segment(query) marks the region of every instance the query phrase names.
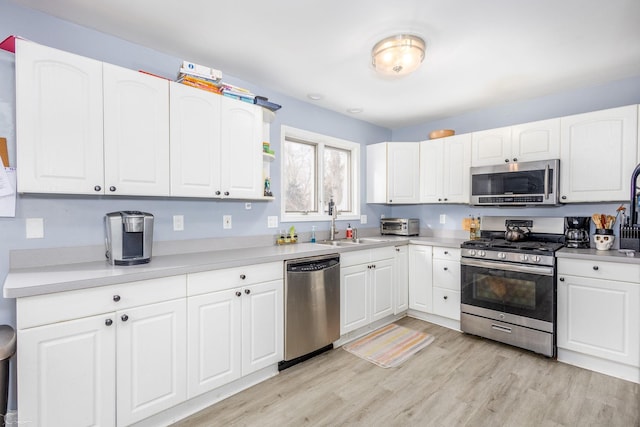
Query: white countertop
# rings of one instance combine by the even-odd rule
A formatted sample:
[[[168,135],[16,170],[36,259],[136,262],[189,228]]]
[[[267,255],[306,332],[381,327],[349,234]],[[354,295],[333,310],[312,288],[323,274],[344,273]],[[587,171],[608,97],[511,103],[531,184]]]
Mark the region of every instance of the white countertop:
[[[594,249],[583,249],[563,248],[556,252],[556,258],[569,258],[601,261],[636,264],[640,264],[640,253],[635,253],[633,257],[626,254],[626,252],[622,252],[616,249],[606,250],[608,251],[602,251]]]
[[[113,266],[104,261],[87,262],[39,267],[11,269],[4,283],[4,298],[17,298],[117,284],[183,274],[293,259],[312,256],[346,252],[395,245],[405,245],[409,243],[453,247],[459,247],[463,240],[447,238],[440,239],[435,237],[406,237],[380,236],[381,242],[370,242],[357,245],[334,247],[322,244],[302,243],[278,246],[256,247],[159,256],[154,256],[149,263],[131,266]]]

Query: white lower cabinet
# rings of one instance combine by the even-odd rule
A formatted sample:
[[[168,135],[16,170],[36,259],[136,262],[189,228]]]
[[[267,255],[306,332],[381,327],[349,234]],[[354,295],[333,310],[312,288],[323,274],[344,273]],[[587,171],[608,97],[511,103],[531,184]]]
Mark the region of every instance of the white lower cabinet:
[[[432,252],[433,250],[431,246],[413,245],[409,245],[409,309],[430,313],[433,311],[433,306],[432,291],[433,287],[432,280]]]
[[[409,298],[409,255],[408,246],[397,246],[395,249],[396,253],[395,258],[395,295],[394,314],[398,314],[407,310],[409,305],[408,296]]]
[[[640,265],[560,258],[558,262],[558,318],[557,331],[558,359],[640,383]],[[592,359],[578,357],[580,355],[588,356]]]
[[[193,397],[231,382],[241,377],[281,361],[283,356],[283,263],[270,263],[260,265],[192,274],[188,275],[188,309],[188,398]]]
[[[186,304],[184,275],[160,279],[19,299],[17,304],[18,312],[18,419],[40,426],[126,426],[186,400]],[[75,307],[78,300],[85,300],[82,307]],[[85,317],[74,317],[94,311],[93,315]]]
[[[395,287],[394,258],[395,251],[394,247],[366,250],[341,254],[341,335],[352,331],[388,316],[394,314]]]

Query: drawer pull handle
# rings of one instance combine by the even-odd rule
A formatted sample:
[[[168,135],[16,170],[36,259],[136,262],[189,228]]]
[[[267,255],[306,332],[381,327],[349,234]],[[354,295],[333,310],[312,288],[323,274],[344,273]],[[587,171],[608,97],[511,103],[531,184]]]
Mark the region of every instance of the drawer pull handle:
[[[597,271],[598,269],[599,271],[599,267],[597,266],[593,266],[593,270]]]
[[[444,255],[448,255],[450,253],[448,251],[444,251]]]
[[[101,186],[97,185],[94,187],[94,191],[99,192],[101,191]]]
[[[222,193],[220,191],[216,191],[215,194],[215,195],[219,195]]]
[[[244,280],[246,279],[246,275],[245,274],[241,274],[240,277],[240,279]]]
[[[111,326],[113,323],[112,319],[108,318],[110,319],[106,319],[105,321],[105,325],[107,326]]]
[[[128,321],[129,318],[128,315],[124,314],[121,316],[121,320],[124,322]]]
[[[122,298],[118,295],[114,295],[113,297],[113,301],[115,302],[119,302],[121,299]]]
[[[245,289],[245,294],[249,295],[251,291],[249,290],[251,289]]]
[[[444,297],[443,295],[444,300],[447,300],[448,298],[449,297],[445,295]]]
[[[225,191],[224,194],[225,196],[229,196],[231,194],[227,191]]]
[[[512,329],[508,327],[500,326],[502,325],[492,324],[491,327],[492,329],[503,332],[507,333],[511,333],[512,331]]]
[[[241,295],[241,292],[240,291],[236,291],[235,295],[238,297],[242,296]]]
[[[443,267],[444,271],[448,271],[448,267],[444,267],[444,269]]]
[[[559,281],[564,282],[565,280],[565,278],[564,277],[560,277],[559,280]]]
[[[110,186],[109,190],[112,192],[115,192],[116,191],[116,187],[114,186]]]

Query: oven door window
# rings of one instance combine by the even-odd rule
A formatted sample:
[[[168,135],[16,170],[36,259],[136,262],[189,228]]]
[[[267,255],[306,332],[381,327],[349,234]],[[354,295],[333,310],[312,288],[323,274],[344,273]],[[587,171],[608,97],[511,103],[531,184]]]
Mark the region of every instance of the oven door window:
[[[462,303],[493,310],[537,319],[550,322],[554,321],[554,280],[553,276],[540,275],[526,272],[518,272],[482,267],[462,265]]]

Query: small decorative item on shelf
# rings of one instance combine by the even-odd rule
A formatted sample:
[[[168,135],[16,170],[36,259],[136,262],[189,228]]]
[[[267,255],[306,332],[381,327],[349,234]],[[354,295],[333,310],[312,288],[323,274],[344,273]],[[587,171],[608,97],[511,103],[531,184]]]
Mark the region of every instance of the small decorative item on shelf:
[[[276,245],[280,245],[291,244],[297,243],[298,239],[294,226],[291,226],[287,234],[284,230],[279,231],[281,232],[276,236]]]
[[[271,178],[267,177],[264,182],[264,196],[271,197],[273,196],[270,186],[270,179]]]

